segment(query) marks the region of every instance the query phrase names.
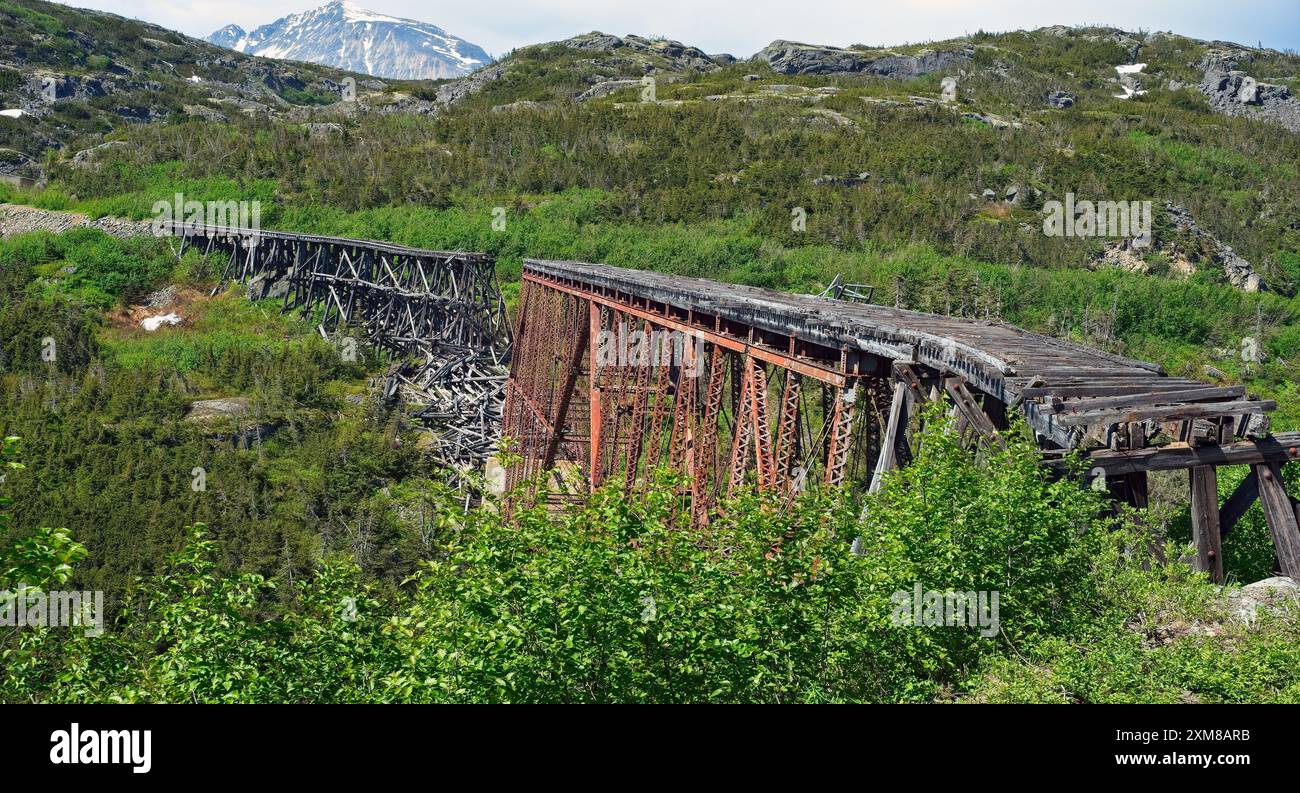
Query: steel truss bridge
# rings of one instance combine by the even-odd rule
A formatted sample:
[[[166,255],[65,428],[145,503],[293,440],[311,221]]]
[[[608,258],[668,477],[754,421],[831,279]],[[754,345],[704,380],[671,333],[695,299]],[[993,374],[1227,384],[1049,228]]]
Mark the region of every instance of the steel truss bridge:
[[[1067,450],[1089,449],[1089,472],[1119,502],[1145,508],[1149,470],[1188,470],[1198,567],[1223,580],[1221,541],[1255,500],[1262,502],[1283,574],[1300,577],[1300,510],[1282,485],[1281,464],[1300,458],[1300,432],[1268,436],[1266,415],[1276,404],[1249,396],[1241,386],[1219,386],[1167,375],[1157,366],[998,323],[919,313],[829,296],[808,296],[602,265],[526,259],[514,353],[506,392],[503,433],[515,443],[520,460],[507,469],[507,488],[537,484],[534,495],[562,501],[610,484],[632,494],[662,467],[680,473],[694,523],[704,525],[726,497],[751,486],[789,498],[815,483],[878,488],[886,471],[907,464],[921,409],[934,401],[956,417],[956,432],[968,444],[999,444],[1013,410],[1023,414],[1044,452],[1044,465],[1065,472]],[[1222,507],[1217,497],[1217,466],[1250,464],[1251,474]]]
[[[189,248],[226,258],[220,282],[244,281],[252,298],[282,297],[283,310],[320,311],[318,329],[322,336],[336,342],[354,332],[396,359],[384,382],[384,396],[390,399],[400,396],[422,407],[416,415],[437,432],[435,455],[462,470],[481,467],[496,450],[512,334],[496,278],[494,258],[483,254],[433,251],[357,239],[179,223],[162,229],[179,240],[180,253]]]

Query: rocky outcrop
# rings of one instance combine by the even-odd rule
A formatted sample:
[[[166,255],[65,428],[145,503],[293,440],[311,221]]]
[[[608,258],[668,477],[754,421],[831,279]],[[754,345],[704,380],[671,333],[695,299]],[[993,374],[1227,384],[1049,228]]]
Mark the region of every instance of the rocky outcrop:
[[[816,186],[829,186],[856,187],[865,183],[870,177],[870,172],[859,172],[840,175],[822,175],[812,180],[812,184]]]
[[[593,32],[557,42],[568,47],[585,51],[606,54],[633,54],[663,62],[663,67],[669,71],[713,71],[736,60],[732,55],[709,55],[698,48],[667,39],[651,39],[634,35],[621,37],[599,32]]]
[[[505,62],[500,62],[479,70],[466,77],[448,82],[439,86],[436,95],[436,102],[443,104],[454,104],[482,90],[488,85],[501,79],[505,74],[509,64]]]
[[[107,217],[94,219],[78,213],[62,212],[8,204],[0,204],[0,236],[8,237],[17,234],[39,231],[58,233],[74,228],[91,227],[117,237],[125,237],[152,233],[148,221],[133,221]]]
[[[1184,207],[1166,201],[1165,207],[1168,217],[1183,240],[1166,241],[1165,245],[1174,255],[1190,259],[1197,251],[1202,252],[1202,258],[1208,253],[1209,265],[1220,268],[1234,286],[1249,292],[1267,289],[1266,283],[1249,262],[1209,232],[1199,227],[1189,211]]]
[[[604,97],[621,90],[632,88],[640,88],[641,84],[640,80],[632,80],[609,80],[597,83],[577,97],[577,101],[581,102]]]
[[[1094,261],[1095,265],[1112,266],[1143,274],[1152,270],[1147,255],[1154,253],[1162,254],[1169,264],[1170,274],[1176,277],[1188,277],[1201,268],[1208,267],[1222,271],[1232,285],[1244,291],[1255,292],[1268,289],[1265,281],[1249,262],[1212,234],[1200,227],[1185,207],[1166,201],[1164,211],[1169,225],[1173,227],[1173,234],[1153,237],[1150,245],[1138,247],[1132,239],[1125,239],[1107,244],[1104,250]]]
[[[975,45],[965,44],[946,50],[925,49],[913,54],[880,54],[863,50],[812,45],[778,39],[756,54],[753,59],[766,62],[774,72],[785,74],[818,74],[863,73],[895,78],[907,78],[945,71],[951,71],[969,64],[975,52]]]
[[[674,40],[654,39],[631,35],[621,37],[597,31],[536,46],[541,48],[564,47],[598,56],[580,61],[574,68],[575,81],[588,84],[590,88],[576,93],[576,100],[581,101],[597,98],[638,83],[628,75],[670,74],[690,71],[710,72],[735,62],[735,57],[726,54],[711,55],[699,49]],[[436,101],[444,105],[457,104],[510,74],[518,58],[508,57],[465,77],[438,86]]]
[[[1300,103],[1287,86],[1260,82],[1241,71],[1233,69],[1224,71],[1214,67],[1221,65],[1232,65],[1237,62],[1235,58],[1222,56],[1209,64],[1213,67],[1206,71],[1199,87],[1207,97],[1212,108],[1221,114],[1275,122],[1293,132],[1300,132]]]
[[[250,401],[246,396],[205,400],[199,400],[190,404],[185,420],[198,423],[218,419],[244,417],[250,410]]]
[[[129,146],[125,141],[108,141],[96,146],[78,151],[73,157],[71,163],[74,168],[82,168],[97,169],[100,155],[112,149]]]
[[[284,422],[272,420],[256,420],[251,417],[252,407],[250,400],[245,397],[219,398],[192,402],[184,419],[188,423],[199,425],[205,429],[205,437],[210,440],[224,443],[229,442],[238,448],[250,448],[272,436]]]

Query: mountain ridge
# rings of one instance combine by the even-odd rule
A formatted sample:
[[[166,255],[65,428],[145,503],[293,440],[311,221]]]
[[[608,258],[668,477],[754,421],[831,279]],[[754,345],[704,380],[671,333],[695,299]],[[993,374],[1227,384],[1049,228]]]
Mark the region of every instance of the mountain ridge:
[[[207,42],[246,54],[281,59],[305,61],[391,79],[443,79],[464,76],[491,62],[491,57],[482,48],[429,23],[385,15],[364,9],[346,0],[333,0],[324,6],[285,16],[248,32],[236,24],[227,25],[207,36]]]

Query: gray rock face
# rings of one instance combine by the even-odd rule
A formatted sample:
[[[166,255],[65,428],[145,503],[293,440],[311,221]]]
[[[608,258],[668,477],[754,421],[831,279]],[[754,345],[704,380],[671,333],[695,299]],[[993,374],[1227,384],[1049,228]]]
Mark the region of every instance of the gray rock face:
[[[226,398],[194,401],[190,406],[189,411],[185,417],[187,421],[198,422],[227,418],[238,418],[247,414],[250,409],[250,401],[244,397]]]
[[[1255,292],[1267,289],[1267,284],[1248,261],[1236,253],[1233,249],[1199,226],[1186,208],[1166,201],[1163,208],[1176,234],[1154,237],[1150,246],[1139,251],[1132,248],[1132,240],[1122,240],[1105,244],[1103,252],[1093,261],[1112,266],[1121,266],[1136,272],[1146,273],[1149,268],[1142,256],[1149,252],[1160,252],[1169,259],[1172,271],[1188,276],[1206,266],[1222,271],[1232,285],[1244,291]]]
[[[314,122],[303,125],[311,139],[323,139],[335,134],[342,134],[344,130],[340,124],[331,122]]]
[[[609,80],[597,83],[577,97],[577,101],[581,102],[606,96],[612,93],[629,88],[639,88],[642,83],[638,80]]]
[[[1259,82],[1242,71],[1211,69],[1207,70],[1199,86],[1214,110],[1224,115],[1245,117],[1275,122],[1293,132],[1300,132],[1300,103],[1287,86]],[[1228,59],[1226,63],[1233,64],[1234,60]]]
[[[73,156],[72,163],[73,168],[89,168],[94,169],[98,167],[97,158],[108,150],[128,146],[125,141],[109,141],[93,147],[79,151]]]
[[[773,42],[755,55],[753,59],[767,62],[774,72],[785,74],[812,74],[867,73],[888,77],[903,78],[915,77],[942,71],[949,71],[970,63],[975,50],[974,45],[965,44],[949,50],[924,50],[914,55],[892,55],[874,56],[866,51],[814,45],[780,40]]]
[[[251,300],[274,299],[281,299],[287,294],[290,288],[289,280],[286,274],[276,277],[266,274],[261,274],[251,279],[248,284],[248,296]]]
[[[507,64],[498,63],[479,70],[467,77],[449,82],[439,86],[436,95],[436,101],[441,104],[454,104],[482,90],[488,85],[502,78],[507,70]]]

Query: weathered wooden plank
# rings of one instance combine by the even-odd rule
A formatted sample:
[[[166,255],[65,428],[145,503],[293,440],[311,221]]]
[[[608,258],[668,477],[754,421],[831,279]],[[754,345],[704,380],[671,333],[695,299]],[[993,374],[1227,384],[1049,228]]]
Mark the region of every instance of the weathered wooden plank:
[[[1243,401],[1199,403],[1150,407],[1127,410],[1107,410],[1060,414],[1055,419],[1067,426],[1083,426],[1149,420],[1188,419],[1270,412],[1276,409],[1276,402],[1271,400],[1243,400]]]
[[[900,380],[894,383],[889,417],[881,441],[880,451],[869,489],[873,493],[880,489],[885,474],[897,467],[897,455],[896,448],[901,432],[901,427],[907,420],[906,409],[908,385]]]
[[[1245,396],[1245,387],[1220,387],[1188,388],[1164,391],[1154,390],[1139,390],[1127,394],[1094,398],[1082,398],[1069,401],[1053,401],[1052,408],[1055,413],[1069,413],[1073,414],[1110,409],[1123,411],[1158,405],[1189,403],[1220,399],[1231,399]],[[1051,396],[1063,398],[1058,393]]]
[[[986,443],[1001,446],[1002,442],[992,421],[984,412],[966,387],[960,378],[950,377],[944,380],[945,389],[953,400],[960,416],[976,430]]]

